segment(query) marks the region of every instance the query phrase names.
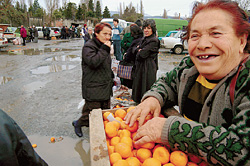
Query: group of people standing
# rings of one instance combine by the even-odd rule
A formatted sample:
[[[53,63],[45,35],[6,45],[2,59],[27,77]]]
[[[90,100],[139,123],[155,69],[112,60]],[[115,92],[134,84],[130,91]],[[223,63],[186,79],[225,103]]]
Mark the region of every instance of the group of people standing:
[[[159,41],[156,37],[156,29],[154,20],[144,20],[142,28],[144,33],[143,38],[140,31],[130,45],[124,55],[125,60],[131,59],[134,63],[133,72],[132,98],[139,104],[125,116],[125,121],[131,127],[139,117],[139,128],[134,138],[135,143],[137,147],[149,142],[162,143],[169,146],[173,149],[177,149],[200,156],[212,165],[249,165],[250,143],[250,94],[250,50],[249,43],[250,27],[247,14],[240,8],[236,2],[227,0],[210,0],[206,2],[195,2],[192,12],[192,16],[182,39],[188,42],[189,56],[185,56],[178,66],[161,77],[156,81],[156,72],[158,68],[157,58],[159,47]],[[94,37],[85,44],[82,50],[82,97],[86,100],[80,118],[72,123],[76,133],[80,138],[82,134],[81,127],[89,125],[88,115],[93,108],[110,109],[110,99],[112,92],[113,73],[111,67],[110,49],[111,45],[112,29],[118,33],[119,29],[112,27],[107,23],[100,23],[95,26]],[[134,30],[137,24],[130,27],[132,37],[136,34]],[[150,113],[154,117],[145,123],[145,119]],[[178,105],[178,110],[173,107]],[[165,117],[159,117],[161,113]]]
[[[27,32],[23,25],[21,25],[20,34],[23,41],[22,44],[24,46],[26,45],[26,41],[27,37],[29,38],[28,41],[31,42],[38,43],[38,32],[37,28],[33,25],[33,28],[31,25],[28,30],[29,32],[29,36],[27,36]]]
[[[116,40],[122,31],[119,31],[119,28],[112,28],[110,24],[102,22],[95,26],[93,38],[85,43],[82,52],[82,95],[85,100],[85,104],[82,111],[82,116],[77,120],[72,123],[75,128],[76,133],[80,138],[82,135],[81,126],[89,126],[89,119],[88,117],[91,110],[97,108],[106,109],[110,109],[110,98],[113,93],[112,91],[114,74],[111,68],[111,58],[110,54],[111,44],[112,40],[114,45],[114,50],[116,50],[115,46]],[[156,74],[158,67],[158,51],[160,47],[160,43],[156,35],[156,26],[154,20],[145,20],[142,25],[141,23],[133,24],[129,27],[131,35],[133,39],[130,45],[124,55],[124,60],[125,60],[133,64],[133,74],[132,97],[135,102],[139,103],[144,93],[152,86],[156,79]],[[114,26],[118,26],[118,19],[113,19]],[[121,45],[121,41],[117,46]],[[114,30],[112,34],[112,29]],[[120,53],[121,49],[119,49]]]

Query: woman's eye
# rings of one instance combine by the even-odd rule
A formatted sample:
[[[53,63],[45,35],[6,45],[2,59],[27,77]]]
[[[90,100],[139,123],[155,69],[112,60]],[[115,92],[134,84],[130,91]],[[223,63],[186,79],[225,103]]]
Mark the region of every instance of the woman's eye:
[[[221,36],[223,34],[219,32],[212,32],[211,35],[217,37]]]

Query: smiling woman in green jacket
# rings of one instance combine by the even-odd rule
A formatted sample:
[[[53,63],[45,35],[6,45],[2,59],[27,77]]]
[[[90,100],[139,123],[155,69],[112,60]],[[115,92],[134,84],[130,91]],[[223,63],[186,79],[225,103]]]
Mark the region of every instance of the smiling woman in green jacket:
[[[247,14],[240,8],[236,2],[221,0],[210,0],[205,4],[197,2],[194,6],[193,11],[193,15],[187,28],[187,32],[183,39],[188,41],[188,48],[190,56],[185,57],[179,65],[159,79],[143,97],[142,102],[135,109],[130,111],[125,118],[127,123],[131,125],[135,122],[136,118],[140,117],[139,123],[140,127],[135,137],[135,145],[139,146],[147,142],[155,142],[167,144],[174,148],[203,157],[209,163],[213,165],[250,165],[250,59],[249,55],[250,51],[250,27]],[[167,118],[158,118],[159,114],[165,109],[178,105],[181,116],[177,116],[173,114]],[[154,114],[154,118],[142,125],[148,113]]]

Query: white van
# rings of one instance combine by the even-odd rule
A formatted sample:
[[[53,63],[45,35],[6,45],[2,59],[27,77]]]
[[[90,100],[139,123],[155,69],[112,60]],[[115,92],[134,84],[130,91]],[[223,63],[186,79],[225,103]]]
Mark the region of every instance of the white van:
[[[123,29],[127,27],[127,22],[125,20],[119,19],[118,18],[119,22],[118,25]],[[113,23],[113,18],[104,18],[100,21],[103,22],[105,22],[110,24],[112,28],[114,26]]]

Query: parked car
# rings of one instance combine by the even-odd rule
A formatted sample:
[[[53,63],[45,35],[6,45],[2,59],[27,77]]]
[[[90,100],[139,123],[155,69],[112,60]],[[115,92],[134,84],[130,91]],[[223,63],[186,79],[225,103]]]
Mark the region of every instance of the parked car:
[[[3,37],[7,38],[7,39],[9,42],[16,38],[16,36],[15,32],[17,28],[18,27],[7,27],[7,28],[3,33]]]
[[[184,50],[188,50],[188,46],[186,41],[183,43],[181,40],[181,35],[185,32],[181,31],[179,31],[172,37],[168,37],[162,38],[161,43],[161,45],[165,48],[170,51],[172,51],[176,54],[181,54]]]
[[[54,37],[59,38],[61,36],[60,29],[59,28],[55,27],[49,27],[50,31],[50,37]],[[38,31],[38,38],[43,38],[43,34],[42,27],[36,27]],[[59,31],[57,30],[59,29]]]
[[[0,49],[4,47],[7,47],[8,46],[8,42],[7,38],[1,37],[0,38]]]
[[[125,20],[119,19],[118,18],[119,22],[118,25],[123,29],[127,27],[127,22]],[[104,18],[100,21],[103,22],[105,22],[110,24],[112,28],[114,26],[113,22],[113,18]]]
[[[162,38],[167,37],[172,37],[179,31],[170,31],[163,37],[158,37],[159,40],[162,40]]]

